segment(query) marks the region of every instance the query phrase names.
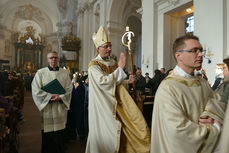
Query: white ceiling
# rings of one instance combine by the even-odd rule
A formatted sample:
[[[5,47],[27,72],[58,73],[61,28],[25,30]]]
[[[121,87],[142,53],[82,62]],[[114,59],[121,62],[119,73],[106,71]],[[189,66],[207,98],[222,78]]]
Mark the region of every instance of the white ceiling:
[[[56,23],[57,24],[59,20],[59,13],[57,5],[57,0],[0,0],[0,25],[4,26],[8,29],[14,31],[18,31],[16,30],[23,28],[18,26],[24,25],[22,23],[28,22],[28,20],[29,20],[35,24],[37,24],[40,28],[43,34],[47,34],[52,33],[57,31]]]

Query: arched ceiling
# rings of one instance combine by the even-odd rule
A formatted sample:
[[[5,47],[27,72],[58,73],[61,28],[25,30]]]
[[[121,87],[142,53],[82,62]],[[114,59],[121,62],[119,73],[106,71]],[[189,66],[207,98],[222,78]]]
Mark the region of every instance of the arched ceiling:
[[[140,19],[141,18],[139,14],[137,14],[136,10],[140,8],[141,8],[141,1],[139,0],[113,0],[110,6],[110,10],[108,14],[110,14],[110,19],[111,21],[115,21],[119,23],[125,22],[125,24],[130,16],[135,16]],[[118,10],[120,11],[117,11]]]
[[[16,31],[21,28],[17,27],[23,23],[21,22],[25,22],[29,20],[32,22],[36,23],[40,26],[42,34],[47,34],[52,33],[57,31],[56,23],[57,24],[59,20],[59,13],[57,5],[57,0],[16,0],[18,1],[12,0],[0,0],[0,25],[6,26],[5,27],[9,30]]]

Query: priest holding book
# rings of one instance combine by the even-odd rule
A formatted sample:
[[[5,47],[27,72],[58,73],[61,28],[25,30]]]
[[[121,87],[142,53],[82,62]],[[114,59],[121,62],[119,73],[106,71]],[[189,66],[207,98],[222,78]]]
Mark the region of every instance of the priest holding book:
[[[53,51],[49,53],[48,52],[47,57],[48,67],[43,68],[37,71],[32,83],[32,93],[33,99],[40,112],[41,116],[42,140],[42,153],[65,153],[64,144],[64,132],[67,116],[67,110],[69,109],[71,97],[72,90],[72,86],[71,81],[69,75],[67,71],[63,69],[58,67],[58,63],[59,59],[58,56],[58,52]]]

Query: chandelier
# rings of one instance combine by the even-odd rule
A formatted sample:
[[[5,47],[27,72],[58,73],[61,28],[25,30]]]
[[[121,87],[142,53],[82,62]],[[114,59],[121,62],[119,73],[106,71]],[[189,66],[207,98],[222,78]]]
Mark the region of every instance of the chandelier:
[[[79,51],[81,47],[80,44],[81,41],[80,38],[74,36],[72,31],[73,27],[73,23],[71,21],[70,26],[70,33],[62,38],[62,49],[68,51]]]

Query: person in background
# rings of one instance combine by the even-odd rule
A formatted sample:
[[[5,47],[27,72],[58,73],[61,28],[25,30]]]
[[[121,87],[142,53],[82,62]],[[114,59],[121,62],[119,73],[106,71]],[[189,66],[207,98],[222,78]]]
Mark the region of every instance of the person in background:
[[[88,106],[89,98],[88,100],[89,96],[89,82],[88,75],[85,75],[83,79],[84,83],[85,93],[84,108],[85,112],[84,110],[84,125],[85,137],[87,138],[89,130],[88,117]]]
[[[147,87],[147,85],[151,79],[149,76],[149,73],[147,71],[145,74],[146,85]]]
[[[70,103],[72,90],[72,86],[69,74],[67,70],[58,67],[58,63],[59,59],[58,56],[58,52],[53,51],[49,53],[48,52],[47,57],[48,67],[43,68],[38,70],[33,79],[32,84],[32,96],[35,103],[39,110],[41,115],[42,141],[42,153],[65,153],[65,146],[64,142],[65,134],[65,129],[67,117],[67,111],[70,107]],[[55,79],[57,79],[63,88],[64,88],[65,92],[64,94],[52,94],[43,90],[42,87],[43,87]]]
[[[165,68],[162,68],[160,69],[163,80],[166,76],[166,73],[165,75],[166,71]]]
[[[137,68],[136,73],[136,85],[135,83],[136,90],[141,91],[142,94],[144,94],[146,85],[146,80],[142,75],[141,69],[139,68]]]
[[[146,80],[142,75],[141,69],[139,68],[137,68],[136,73],[136,80],[135,85],[134,98],[135,102],[140,110],[143,111],[143,102],[145,98],[145,88],[147,87]]]
[[[194,70],[202,66],[203,56],[203,49],[199,41],[199,37],[187,35],[176,39],[173,45],[173,54],[176,60],[177,64],[172,73],[163,80],[160,85],[155,96],[154,107],[152,118],[151,139],[151,153],[195,153],[199,152],[206,153],[213,153],[217,152],[219,148],[217,144],[220,136],[224,117],[225,107],[225,103],[221,102],[219,95],[212,90],[205,79],[194,75]]]
[[[149,81],[149,87],[151,88],[152,94],[154,97],[155,95],[157,90],[160,84],[163,79],[163,77],[160,70],[156,69],[154,72],[155,74],[153,78]]]
[[[224,64],[217,64],[216,75],[215,81],[213,85],[212,84],[212,89],[215,90],[216,90],[219,85],[223,82],[224,75],[223,74],[223,68]]]
[[[225,103],[226,104],[228,103],[229,95],[229,58],[227,58],[222,61],[225,63],[223,67],[223,74],[224,76],[223,83],[218,86],[215,91],[217,93],[221,96],[221,101]]]
[[[26,91],[31,91],[31,86],[32,78],[31,73],[26,73],[24,77],[25,83]]]
[[[76,140],[77,135],[79,136],[80,140],[84,140],[85,139],[84,124],[84,109],[85,91],[84,86],[81,80],[79,73],[74,73],[73,76],[72,85],[73,87],[71,101],[70,106],[70,110],[68,110],[67,120],[66,129],[67,138],[70,140]],[[76,130],[77,132],[77,134],[76,135]]]

